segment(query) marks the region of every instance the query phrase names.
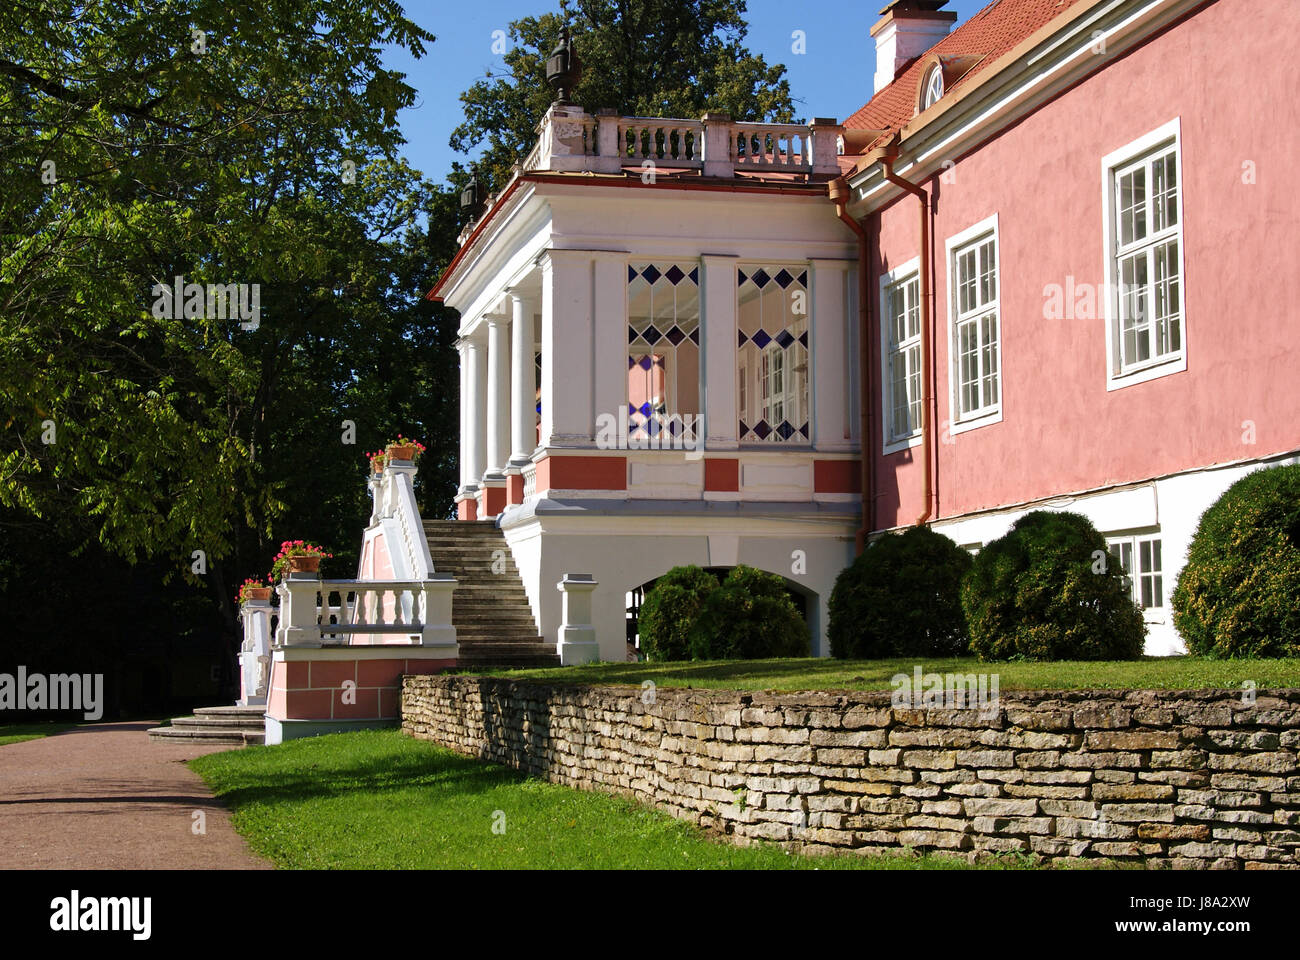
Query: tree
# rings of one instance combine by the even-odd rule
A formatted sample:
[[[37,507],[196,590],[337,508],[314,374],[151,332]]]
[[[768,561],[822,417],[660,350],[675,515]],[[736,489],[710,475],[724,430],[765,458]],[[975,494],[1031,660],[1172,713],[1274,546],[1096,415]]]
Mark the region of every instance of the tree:
[[[784,65],[769,66],[762,56],[752,54],[743,44],[748,31],[743,0],[576,0],[569,28],[585,69],[572,100],[591,110],[610,107],[622,115],[695,118],[707,111],[724,111],[741,121],[793,122],[794,110]],[[508,74],[479,80],[460,96],[465,106],[465,121],[452,132],[451,147],[466,154],[485,140],[487,145],[479,164],[481,175],[494,190],[507,183],[511,165],[522,160],[535,144],[537,126],[555,96],[545,77],[545,64],[569,12],[564,3],[564,13],[518,19],[509,25],[510,49],[503,55]]]
[[[407,19],[392,0],[287,0],[270,8],[199,0],[156,7],[66,0],[44,4],[39,19],[21,6],[0,11],[0,165],[8,172],[0,201],[0,525],[30,531],[34,522],[57,534],[57,543],[98,544],[127,562],[155,561],[204,585],[210,607],[223,613],[227,639],[235,639],[234,583],[267,567],[271,543],[290,534],[324,541],[345,555],[366,515],[362,452],[402,430],[430,446],[422,467],[424,508],[444,509],[453,489],[455,424],[455,329],[446,310],[421,298],[430,274],[450,259],[458,227],[454,194],[434,187],[400,158],[396,111],[414,101],[415,92],[378,62],[381,44],[399,44],[419,57],[433,37]],[[256,322],[214,310],[204,297],[172,305],[161,294],[178,277],[201,286],[237,284],[259,293]],[[203,550],[208,573],[193,578],[190,557]],[[355,423],[355,446],[343,444],[343,420]]]

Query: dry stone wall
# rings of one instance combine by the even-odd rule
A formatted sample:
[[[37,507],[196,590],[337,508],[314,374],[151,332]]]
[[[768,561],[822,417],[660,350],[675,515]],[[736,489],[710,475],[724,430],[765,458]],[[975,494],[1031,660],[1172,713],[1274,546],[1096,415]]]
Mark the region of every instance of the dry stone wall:
[[[1240,691],[1084,691],[1004,694],[991,710],[891,708],[889,693],[817,693],[771,694],[665,688],[591,687],[464,676],[405,676],[402,695],[403,730],[461,753],[497,762],[557,783],[632,796],[737,840],[782,842],[812,851],[897,852],[905,846],[977,858],[998,853],[1038,854],[1046,859],[1107,858],[1183,868],[1252,869],[1300,868],[1300,690],[1257,691],[1252,704]]]

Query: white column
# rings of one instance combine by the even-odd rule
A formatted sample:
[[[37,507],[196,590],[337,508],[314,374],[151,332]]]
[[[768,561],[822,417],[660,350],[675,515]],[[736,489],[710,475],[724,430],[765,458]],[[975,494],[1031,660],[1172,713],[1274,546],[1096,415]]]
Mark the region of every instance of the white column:
[[[595,425],[599,435],[599,417],[613,417],[616,424],[621,423],[620,412],[628,403],[628,347],[626,311],[627,257],[624,252],[594,253],[593,291],[594,295],[593,315],[596,319],[593,342],[593,381]]]
[[[737,415],[736,358],[737,344],[736,277],[737,261],[734,257],[707,255],[702,258],[704,263],[703,282],[701,293],[704,351],[703,364],[705,376],[704,390],[706,446],[712,449],[735,449],[737,445]]]
[[[592,316],[592,256],[591,252],[551,249],[541,258],[542,282],[542,445],[586,446],[594,435],[593,333]]]
[[[485,418],[487,398],[487,357],[483,345],[473,338],[466,338],[467,378],[467,400],[464,433],[465,458],[468,471],[467,485],[476,490],[485,468]]]
[[[472,402],[472,397],[468,387],[470,363],[468,356],[468,340],[462,338],[456,342],[460,360],[459,368],[460,376],[459,409],[459,463],[460,469],[459,484],[460,490],[464,491],[471,481],[469,465],[470,457],[470,446],[468,426],[468,412]]]
[[[487,316],[486,321],[488,328],[487,358],[486,410],[486,477],[502,478],[510,453],[509,391],[510,387],[509,318],[502,316]]]
[[[511,359],[511,446],[510,465],[522,466],[528,463],[536,446],[536,389],[534,331],[535,302],[530,298],[512,294]]]
[[[856,304],[849,304],[847,277],[853,261],[812,259],[810,275],[809,402],[811,416],[813,446],[820,450],[851,450],[854,446],[849,437],[849,406],[846,402],[849,392],[848,374],[850,369],[846,362],[850,355],[849,321],[856,316]]]

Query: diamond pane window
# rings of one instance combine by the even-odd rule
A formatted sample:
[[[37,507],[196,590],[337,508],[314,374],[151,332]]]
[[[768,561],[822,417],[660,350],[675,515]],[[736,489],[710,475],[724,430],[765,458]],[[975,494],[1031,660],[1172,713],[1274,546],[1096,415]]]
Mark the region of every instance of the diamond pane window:
[[[808,330],[809,326],[808,267],[788,264],[737,270],[739,343],[737,359],[738,437],[741,443],[804,444],[810,439]]]
[[[695,418],[700,414],[700,375],[698,266],[689,263],[653,262],[633,262],[628,269],[628,441],[666,441],[680,438],[694,430]]]

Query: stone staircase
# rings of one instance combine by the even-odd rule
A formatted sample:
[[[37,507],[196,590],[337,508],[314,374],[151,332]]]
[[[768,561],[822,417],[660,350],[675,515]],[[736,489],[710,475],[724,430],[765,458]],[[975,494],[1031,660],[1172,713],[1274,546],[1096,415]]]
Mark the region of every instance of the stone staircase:
[[[458,581],[453,597],[453,620],[460,649],[459,667],[472,669],[561,666],[555,645],[538,636],[536,624],[522,582],[506,539],[493,521],[456,521],[425,521],[424,527],[435,571],[453,574]]]
[[[217,706],[196,709],[194,716],[174,718],[169,726],[148,729],[149,740],[156,742],[245,745],[265,743],[265,706]]]

